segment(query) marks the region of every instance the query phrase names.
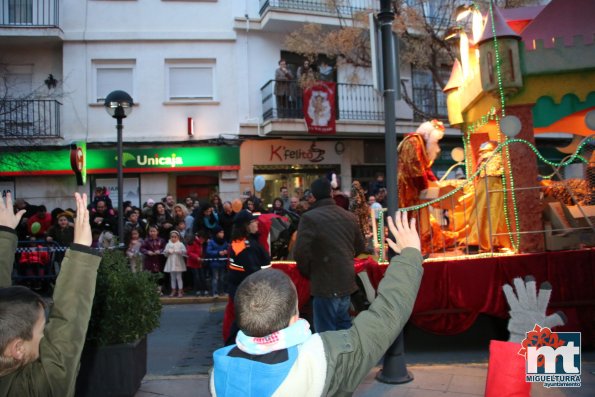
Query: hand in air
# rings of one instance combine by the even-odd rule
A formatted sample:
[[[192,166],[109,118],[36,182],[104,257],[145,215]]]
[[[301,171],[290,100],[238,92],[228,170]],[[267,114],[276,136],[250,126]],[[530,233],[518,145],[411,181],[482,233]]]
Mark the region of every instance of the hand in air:
[[[387,222],[390,231],[394,239],[394,241],[387,237],[387,242],[391,249],[397,253],[400,253],[405,248],[414,248],[421,251],[421,244],[419,236],[416,230],[416,222],[415,218],[411,219],[408,223],[407,212],[397,212],[395,215],[395,220],[389,216]]]
[[[24,210],[20,210],[15,214],[13,210],[12,196],[10,192],[6,192],[6,204],[4,199],[0,197],[0,226],[5,226],[14,229],[17,227],[22,217],[26,211]]]
[[[89,222],[89,212],[87,208],[87,195],[83,193],[82,197],[79,193],[75,193],[76,207],[76,216],[74,230],[74,238],[73,242],[79,244],[87,246],[91,246],[92,240],[91,226]]]

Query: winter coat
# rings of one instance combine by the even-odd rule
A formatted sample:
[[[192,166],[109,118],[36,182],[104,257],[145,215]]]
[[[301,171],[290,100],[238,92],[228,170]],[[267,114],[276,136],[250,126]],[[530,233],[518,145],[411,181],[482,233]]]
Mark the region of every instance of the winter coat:
[[[223,268],[227,265],[229,254],[229,243],[224,240],[221,242],[217,242],[216,239],[209,239],[207,244],[206,257],[212,259],[219,259],[215,260],[208,261],[210,268]],[[221,251],[227,251],[227,254],[223,255],[218,254]]]
[[[164,250],[164,254],[167,258],[166,263],[164,268],[164,272],[182,272],[186,271],[186,265],[184,257],[187,253],[185,245],[182,242],[178,241],[174,243],[168,242]]]
[[[96,252],[85,246],[73,243],[66,252],[54,290],[53,303],[39,348],[40,354],[39,359],[7,375],[0,377],[0,396],[62,396],[69,397],[74,395],[74,387],[91,312],[95,289],[97,272],[101,259]],[[0,288],[11,286],[11,275],[17,242],[17,237],[12,229],[0,225]]]
[[[188,244],[186,248],[187,250],[187,267],[192,268],[199,269],[203,267],[203,263],[202,259],[204,258],[203,248],[203,244],[195,238],[192,244]]]
[[[316,202],[312,209],[303,214],[300,219],[294,253],[299,271],[306,277],[310,279],[311,292],[312,296],[323,297],[343,297],[349,295],[358,289],[355,280],[354,257],[365,251],[365,244],[356,220],[355,216],[337,205],[332,198],[326,198]]]
[[[423,274],[422,257],[419,249],[405,248],[399,256],[393,257],[378,290],[378,296],[368,310],[361,312],[354,320],[351,329],[312,334],[302,343],[288,347],[285,351],[279,350],[260,355],[251,355],[239,349],[237,345],[228,346],[215,351],[213,355],[214,363],[210,384],[211,395],[221,397],[234,396],[301,396],[308,397],[331,396],[351,396],[357,387],[394,341],[410,317]]]
[[[163,251],[167,242],[161,238],[154,239],[148,238],[143,241],[140,251],[144,256],[144,267],[146,270],[154,273],[162,271],[164,265],[165,259],[163,255]],[[149,251],[158,251],[162,254],[158,255],[148,255]]]

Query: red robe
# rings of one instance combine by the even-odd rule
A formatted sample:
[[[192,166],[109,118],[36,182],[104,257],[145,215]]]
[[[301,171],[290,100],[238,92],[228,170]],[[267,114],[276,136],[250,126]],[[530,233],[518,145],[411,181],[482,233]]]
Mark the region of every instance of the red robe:
[[[398,184],[399,208],[404,208],[421,204],[420,195],[421,191],[429,187],[429,182],[438,180],[431,169],[432,162],[427,155],[425,142],[420,134],[414,133],[405,137],[398,147]],[[455,244],[457,233],[442,230],[435,218],[430,215],[430,211],[425,207],[420,210],[412,212],[409,216],[417,218],[422,246],[423,255],[438,251]]]
[[[437,180],[431,169],[432,162],[428,158],[425,146],[425,142],[420,134],[415,133],[406,136],[398,147],[398,182],[399,208],[403,208],[419,204],[421,203],[419,197],[422,190],[428,188],[429,182]]]

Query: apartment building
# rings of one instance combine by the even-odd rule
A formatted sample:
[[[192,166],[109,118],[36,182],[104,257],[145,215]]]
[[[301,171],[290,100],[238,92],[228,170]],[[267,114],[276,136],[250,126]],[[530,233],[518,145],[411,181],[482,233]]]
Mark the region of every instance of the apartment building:
[[[0,0],[0,62],[5,82],[0,128],[3,155],[0,161],[0,190],[9,190],[35,204],[44,203],[49,207],[60,206],[76,187],[76,179],[70,165],[71,143],[86,147],[86,187],[90,193],[97,186],[107,186],[116,200],[116,121],[107,114],[102,103],[112,90],[125,90],[134,100],[133,112],[123,120],[124,199],[141,206],[148,198],[159,199],[169,193],[181,200],[186,194],[205,201],[213,191],[230,200],[251,189],[255,175],[263,175],[267,181],[263,197],[276,197],[281,186],[289,186],[290,192],[305,187],[316,177],[333,171],[341,176],[344,191],[354,178],[369,180],[384,169],[384,108],[382,96],[373,89],[371,70],[360,71],[358,84],[351,83],[349,67],[337,66],[331,78],[336,85],[336,134],[318,135],[309,133],[302,114],[281,115],[273,93],[278,60],[285,57],[294,72],[303,59],[285,50],[285,36],[306,23],[319,23],[326,29],[336,29],[355,12],[366,9],[378,11],[379,1],[355,0],[330,9],[327,1],[303,0],[203,0]],[[444,96],[428,74],[400,63],[400,77],[418,105],[431,113],[447,117]],[[414,131],[420,120],[403,100],[396,103],[398,135]],[[458,130],[448,129],[442,156],[436,167],[446,169],[451,163],[449,151],[461,141]]]

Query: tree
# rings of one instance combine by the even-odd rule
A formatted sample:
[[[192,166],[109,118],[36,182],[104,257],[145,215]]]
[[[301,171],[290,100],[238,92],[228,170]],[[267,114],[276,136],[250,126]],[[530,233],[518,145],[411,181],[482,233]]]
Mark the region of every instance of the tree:
[[[457,6],[461,5],[461,0],[392,0],[392,6],[396,16],[392,27],[400,39],[400,58],[402,63],[410,64],[415,68],[429,71],[437,85],[442,88],[446,85],[445,68],[449,71],[456,56],[456,48],[444,40],[444,34],[448,27],[456,25],[454,14]],[[328,31],[318,24],[308,24],[288,35],[285,41],[287,50],[299,54],[312,61],[322,54],[335,59],[338,65],[349,64],[358,67],[371,67],[369,32],[368,34],[368,15],[370,11],[355,13],[348,19],[337,10],[337,17],[340,22],[339,28]],[[501,0],[496,2],[498,6],[507,8],[547,3],[550,0]],[[417,107],[407,90],[402,90],[403,99],[419,114],[425,113]],[[341,5],[346,0],[327,0],[327,9],[345,9]],[[489,0],[483,0],[475,2],[484,13],[488,8]]]
[[[56,81],[51,74],[44,82],[35,87],[31,87],[30,74],[19,74],[14,72],[9,64],[0,60],[0,143],[2,152],[6,154],[18,153],[18,156],[10,155],[0,156],[0,164],[3,168],[18,169],[23,168],[23,164],[36,160],[23,149],[37,146],[49,138],[60,138],[58,109],[60,105],[58,101],[61,97],[60,91],[54,89]]]

